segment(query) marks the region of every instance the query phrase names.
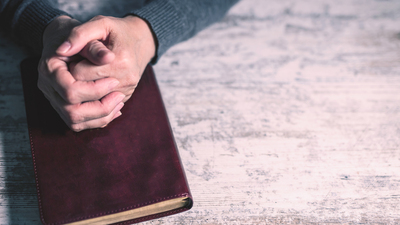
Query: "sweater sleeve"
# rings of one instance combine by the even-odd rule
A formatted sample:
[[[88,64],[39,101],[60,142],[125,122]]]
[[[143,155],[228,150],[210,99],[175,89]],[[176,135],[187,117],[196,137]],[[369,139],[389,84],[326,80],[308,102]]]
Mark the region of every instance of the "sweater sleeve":
[[[239,1],[237,0],[150,0],[145,6],[137,10],[132,11],[131,13],[147,21],[151,28],[156,38],[157,49],[156,56],[153,60],[152,63],[156,62],[160,56],[172,46],[191,37],[204,28],[214,22],[221,19],[232,5]]]
[[[35,53],[40,54],[42,47],[42,35],[47,25],[55,18],[61,15],[66,15],[68,14],[53,7],[47,0],[0,0],[0,25],[5,29],[12,32],[21,43],[30,47]]]

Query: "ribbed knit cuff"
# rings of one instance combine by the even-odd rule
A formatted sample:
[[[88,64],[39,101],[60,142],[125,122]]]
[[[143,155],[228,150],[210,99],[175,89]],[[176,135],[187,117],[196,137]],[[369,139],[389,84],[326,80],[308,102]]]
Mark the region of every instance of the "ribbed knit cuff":
[[[178,10],[167,0],[157,0],[151,2],[140,9],[132,11],[131,13],[147,21],[150,27],[155,35],[157,48],[156,55],[153,59],[151,63],[155,64],[158,60],[160,56],[166,52],[171,46],[181,41],[183,36],[182,21],[184,15],[180,15]]]
[[[41,54],[42,49],[43,45],[42,39],[43,33],[46,27],[52,20],[61,15],[68,15],[67,13],[57,9],[53,8],[47,1],[37,0],[38,1],[33,1],[27,6],[26,6],[19,19],[17,23],[15,28],[17,37],[25,44],[32,48],[36,54]]]

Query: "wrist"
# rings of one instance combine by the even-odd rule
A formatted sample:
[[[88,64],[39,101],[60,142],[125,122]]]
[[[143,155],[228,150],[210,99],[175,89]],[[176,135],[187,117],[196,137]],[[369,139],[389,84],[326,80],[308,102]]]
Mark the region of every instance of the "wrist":
[[[130,15],[125,17],[124,16],[124,20],[128,22],[130,27],[132,28],[131,30],[134,36],[139,39],[140,43],[142,43],[143,47],[143,53],[146,61],[146,65],[148,63],[155,57],[156,53],[156,39],[153,33],[149,24],[144,20],[136,16]]]

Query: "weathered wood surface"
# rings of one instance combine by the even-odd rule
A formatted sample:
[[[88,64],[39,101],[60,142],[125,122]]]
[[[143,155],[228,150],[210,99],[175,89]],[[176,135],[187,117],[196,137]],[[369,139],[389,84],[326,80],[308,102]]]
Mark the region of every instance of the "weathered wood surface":
[[[400,2],[395,0],[382,1],[370,0],[309,0],[305,1],[287,0],[278,1],[244,0],[231,10],[224,20],[205,30],[192,39],[173,47],[162,58],[155,69],[177,143],[195,201],[193,210],[181,214],[144,223],[149,224],[289,224],[305,223],[400,224]],[[26,54],[7,38],[0,36],[0,224],[40,224],[39,220],[18,64]],[[75,9],[65,1],[60,3],[65,8]],[[75,5],[76,9],[86,9]]]

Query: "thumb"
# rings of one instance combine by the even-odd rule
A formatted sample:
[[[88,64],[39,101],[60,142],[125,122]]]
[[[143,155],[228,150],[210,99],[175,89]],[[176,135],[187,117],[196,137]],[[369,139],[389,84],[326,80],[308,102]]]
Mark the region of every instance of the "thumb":
[[[91,62],[96,65],[104,65],[110,63],[114,60],[115,56],[115,54],[109,49],[100,41],[96,40],[93,40],[88,43],[80,52],[80,54]]]
[[[109,35],[109,29],[104,21],[99,19],[97,20],[92,20],[78,26],[72,29],[68,37],[64,43],[60,45],[56,51],[57,54],[63,56],[72,56],[80,52],[92,41],[96,40],[101,41],[105,41]]]

